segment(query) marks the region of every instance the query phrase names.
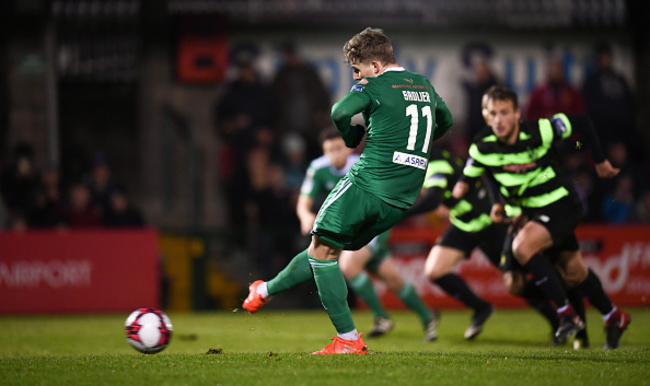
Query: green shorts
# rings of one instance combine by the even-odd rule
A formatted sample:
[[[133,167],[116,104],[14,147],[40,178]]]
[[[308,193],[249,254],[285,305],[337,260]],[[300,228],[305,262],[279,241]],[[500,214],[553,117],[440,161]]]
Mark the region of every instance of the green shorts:
[[[406,210],[386,203],[376,196],[359,188],[350,181],[347,176],[344,176],[326,198],[317,215],[311,234],[315,234],[329,244],[348,250],[357,250],[365,246],[376,236],[392,228],[405,214]]]
[[[392,230],[388,230],[377,236],[370,241],[367,245],[371,252],[370,260],[366,263],[365,268],[369,271],[374,274],[376,273],[381,263],[390,257],[390,251],[388,247],[388,242]]]

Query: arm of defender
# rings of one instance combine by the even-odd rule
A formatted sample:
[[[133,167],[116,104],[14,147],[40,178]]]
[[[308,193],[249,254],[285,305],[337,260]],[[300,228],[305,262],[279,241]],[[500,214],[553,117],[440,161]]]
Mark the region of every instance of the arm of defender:
[[[422,195],[406,213],[404,216],[405,217],[413,216],[429,212],[435,210],[439,206],[442,199],[444,190],[439,187],[435,187],[431,188],[425,188],[423,195]]]
[[[600,142],[592,122],[588,116],[583,114],[579,114],[567,115],[560,113],[553,116],[551,121],[555,130],[555,134],[563,139],[568,138],[572,133],[573,129],[581,133],[585,141],[589,146],[596,165],[596,171],[600,178],[611,178],[617,175],[621,169],[614,168],[605,156]]]
[[[300,221],[301,233],[305,235],[309,234],[313,226],[316,216],[311,210],[314,200],[312,197],[305,195],[299,195],[296,210],[297,215]]]

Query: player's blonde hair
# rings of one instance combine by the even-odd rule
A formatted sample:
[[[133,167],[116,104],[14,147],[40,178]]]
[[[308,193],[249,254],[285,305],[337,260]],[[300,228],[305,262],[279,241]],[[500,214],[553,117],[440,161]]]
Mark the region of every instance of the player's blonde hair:
[[[352,37],[349,41],[345,43],[343,49],[346,58],[346,62],[350,65],[361,63],[368,63],[374,59],[384,64],[392,64],[396,63],[393,51],[392,43],[388,37],[384,35],[382,30],[368,27],[361,32]]]

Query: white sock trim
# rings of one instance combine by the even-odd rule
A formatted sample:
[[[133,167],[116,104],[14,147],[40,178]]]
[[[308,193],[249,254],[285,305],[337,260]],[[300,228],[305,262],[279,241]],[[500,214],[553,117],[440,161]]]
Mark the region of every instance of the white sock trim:
[[[264,282],[258,286],[256,292],[264,298],[266,299],[269,296],[267,286],[267,282]]]
[[[348,283],[355,289],[359,288],[365,284],[368,280],[370,280],[366,273],[362,271],[361,273],[360,273]]]
[[[613,309],[607,314],[602,316],[603,321],[607,322],[610,317],[618,310],[617,306],[613,306]]]
[[[351,331],[346,333],[337,333],[337,336],[342,339],[351,341],[355,341],[359,339],[359,334],[357,330],[355,329]]]

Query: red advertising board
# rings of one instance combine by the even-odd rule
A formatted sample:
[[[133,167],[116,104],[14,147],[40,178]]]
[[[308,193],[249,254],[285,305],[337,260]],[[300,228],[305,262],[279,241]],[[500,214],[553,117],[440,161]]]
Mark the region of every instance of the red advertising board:
[[[97,230],[93,231],[60,231],[16,233],[0,233],[0,313],[56,313],[79,312],[119,312],[128,311],[141,307],[158,307],[160,300],[160,274],[157,232],[150,230]]]
[[[576,232],[585,262],[600,278],[606,291],[614,303],[623,306],[647,306],[650,302],[650,226],[628,226],[584,225],[578,228]],[[424,263],[430,249],[441,234],[442,230],[397,228],[392,233],[390,244],[397,267],[404,277],[411,281],[426,302],[433,307],[446,308],[462,307],[461,303],[446,294],[438,287],[428,281],[424,275]],[[470,258],[458,265],[455,272],[464,278],[477,294],[499,307],[516,307],[525,306],[525,301],[509,294],[504,286],[499,271],[476,249]],[[387,307],[396,308],[404,308],[403,304],[380,283],[376,281],[376,287]]]

